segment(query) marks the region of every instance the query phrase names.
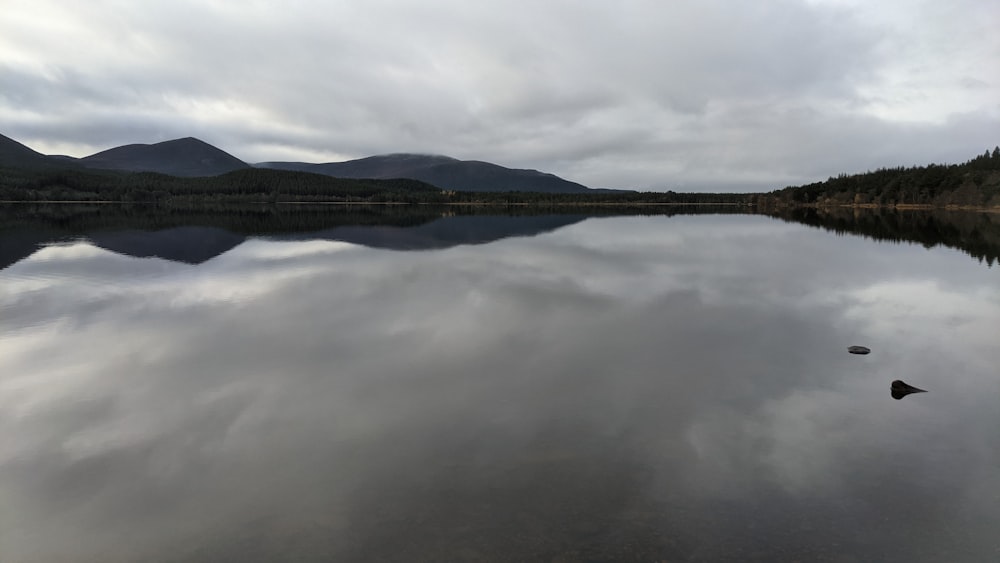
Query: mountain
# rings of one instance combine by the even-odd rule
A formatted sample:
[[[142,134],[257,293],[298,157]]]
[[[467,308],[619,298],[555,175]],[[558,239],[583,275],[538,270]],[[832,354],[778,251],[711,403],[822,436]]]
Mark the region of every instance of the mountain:
[[[33,150],[26,146],[8,137],[0,135],[0,166],[23,168],[37,168],[72,165],[72,161],[48,156]]]
[[[155,172],[173,176],[190,177],[215,176],[236,170],[251,168],[248,164],[225,152],[196,138],[188,137],[154,144],[134,144],[117,147],[82,158],[80,162],[89,168],[137,172],[142,171]]]
[[[377,179],[404,178],[419,180],[446,190],[473,192],[495,192],[514,191],[548,193],[589,193],[594,191],[584,186],[538,170],[511,169],[487,162],[477,161],[464,161],[445,156],[412,154],[389,154],[336,163],[313,164],[297,162],[271,162],[257,163],[256,167],[310,172],[345,178],[373,178]]]
[[[374,156],[350,161],[318,164],[298,162],[264,162],[252,166],[221,150],[198,139],[190,137],[151,144],[133,144],[116,147],[79,159],[60,155],[48,156],[37,152],[7,137],[0,135],[0,166],[27,168],[64,168],[82,166],[92,169],[131,172],[152,172],[181,177],[212,177],[235,171],[256,168],[306,172],[347,179],[408,179],[421,181],[445,190],[471,192],[599,193],[612,190],[593,190],[583,185],[535,170],[513,169],[482,161],[465,161],[445,156],[401,153]]]
[[[318,164],[298,162],[266,162],[253,165],[258,168],[306,172],[347,179],[408,179],[421,181],[445,190],[472,192],[596,193],[611,190],[594,190],[551,174],[525,169],[513,169],[482,161],[465,161],[445,156],[400,153],[374,156],[350,161]],[[209,177],[254,167],[215,147],[196,138],[189,137],[152,144],[131,144],[113,148],[79,159],[58,155],[48,156],[37,152],[7,137],[0,135],[0,166],[27,168],[62,168],[83,166],[92,169],[131,172],[152,172],[181,177]]]

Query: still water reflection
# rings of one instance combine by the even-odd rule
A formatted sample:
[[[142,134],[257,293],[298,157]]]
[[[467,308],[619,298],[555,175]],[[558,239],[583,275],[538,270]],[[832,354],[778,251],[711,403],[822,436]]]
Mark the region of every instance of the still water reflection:
[[[336,240],[243,239],[212,258],[184,262],[116,253],[87,240],[41,248],[0,270],[0,557],[1,561],[657,561],[983,561],[1000,559],[1000,346],[1000,282],[995,271],[955,250],[874,242],[756,216],[576,218],[524,236],[409,252]],[[895,402],[885,390],[897,378],[929,391]],[[871,347],[869,356],[847,354],[853,343]]]

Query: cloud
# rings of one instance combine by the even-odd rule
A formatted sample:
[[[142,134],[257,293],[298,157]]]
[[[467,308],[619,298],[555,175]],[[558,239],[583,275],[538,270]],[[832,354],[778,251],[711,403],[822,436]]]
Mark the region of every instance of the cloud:
[[[430,152],[549,171],[592,186],[655,189],[765,189],[898,162],[962,161],[997,143],[1000,85],[988,71],[1000,58],[1000,43],[989,30],[1000,24],[1000,10],[981,2],[945,10],[931,3],[871,7],[861,3],[776,0],[743,5],[720,2],[546,2],[462,3],[443,0],[415,4],[384,0],[330,4],[313,2],[227,4],[211,2],[93,2],[87,8],[16,2],[0,27],[5,87],[0,96],[0,116],[8,134],[44,152],[70,151],[80,156],[116,145],[195,135],[249,162],[277,159],[336,160],[400,151]]]

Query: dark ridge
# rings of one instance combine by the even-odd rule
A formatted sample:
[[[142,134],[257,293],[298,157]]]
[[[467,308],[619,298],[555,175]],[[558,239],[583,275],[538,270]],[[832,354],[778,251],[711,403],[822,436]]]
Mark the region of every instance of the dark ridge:
[[[593,191],[583,185],[563,179],[554,175],[533,170],[513,169],[482,161],[464,161],[445,156],[400,153],[375,156],[338,163],[312,164],[297,162],[268,162],[257,164],[258,167],[312,172],[343,178],[373,178],[377,179],[404,178],[419,180],[446,190],[470,192],[525,192],[548,193],[589,193]]]
[[[238,170],[250,168],[248,164],[225,152],[196,138],[189,137],[153,144],[131,144],[110,149],[80,159],[81,163],[90,168],[136,172],[152,172],[183,177],[196,177],[215,176]]]
[[[75,159],[47,156],[32,149],[4,135],[0,135],[0,166],[19,168],[46,168],[56,166],[63,166],[71,164]]]

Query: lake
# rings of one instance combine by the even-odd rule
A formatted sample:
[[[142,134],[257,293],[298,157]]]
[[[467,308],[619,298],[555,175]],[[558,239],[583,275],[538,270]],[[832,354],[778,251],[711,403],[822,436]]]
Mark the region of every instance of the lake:
[[[148,214],[123,224],[63,214],[45,221],[7,222],[0,235],[0,556],[3,562],[122,561],[1000,561],[1000,273],[994,263],[996,232],[981,226],[923,229],[919,245],[875,229],[851,234],[852,217],[827,228],[750,214],[614,216],[558,215],[412,217],[383,210],[347,222],[332,210],[289,211],[262,228],[251,213],[225,224]],[[895,400],[889,393],[895,379],[929,391]],[[964,248],[936,244],[960,231],[980,237]],[[851,345],[870,347],[869,355],[848,354]]]

